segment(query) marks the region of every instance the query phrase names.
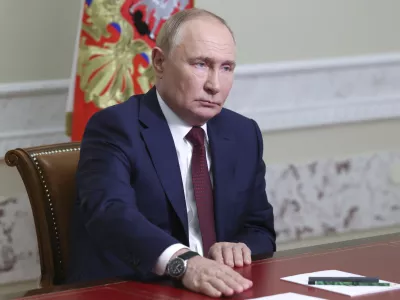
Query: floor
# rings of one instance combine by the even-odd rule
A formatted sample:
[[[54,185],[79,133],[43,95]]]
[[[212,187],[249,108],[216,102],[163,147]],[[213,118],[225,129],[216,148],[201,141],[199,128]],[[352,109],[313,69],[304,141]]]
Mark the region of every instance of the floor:
[[[386,228],[367,231],[362,231],[329,236],[317,238],[307,239],[300,241],[290,242],[286,243],[278,244],[278,251],[304,247],[316,245],[360,238],[373,236],[393,233],[400,232],[400,225],[397,226]],[[0,300],[8,300],[17,298],[22,296],[26,291],[37,288],[38,284],[37,280],[33,281],[22,282],[4,285],[0,286]]]

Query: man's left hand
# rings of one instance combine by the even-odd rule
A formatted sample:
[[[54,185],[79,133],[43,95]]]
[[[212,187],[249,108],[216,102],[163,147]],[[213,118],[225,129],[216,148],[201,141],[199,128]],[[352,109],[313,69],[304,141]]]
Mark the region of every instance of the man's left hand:
[[[221,243],[216,243],[209,249],[208,257],[218,262],[222,263],[231,267],[242,267],[245,265],[251,265],[251,250],[243,243],[239,243],[219,242]]]

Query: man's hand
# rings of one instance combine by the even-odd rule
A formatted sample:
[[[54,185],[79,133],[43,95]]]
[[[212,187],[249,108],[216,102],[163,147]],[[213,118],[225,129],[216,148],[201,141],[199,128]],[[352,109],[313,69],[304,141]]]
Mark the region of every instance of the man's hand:
[[[223,264],[200,256],[196,256],[188,260],[187,270],[182,279],[182,282],[185,287],[192,291],[202,293],[208,296],[212,297],[231,296],[236,293],[240,293],[248,289],[253,285],[252,281],[245,278],[231,268]]]
[[[222,242],[220,243],[216,243],[209,249],[208,257],[216,261],[224,264],[231,267],[242,267],[245,265],[251,265],[251,251],[245,244],[241,243],[234,243]]]

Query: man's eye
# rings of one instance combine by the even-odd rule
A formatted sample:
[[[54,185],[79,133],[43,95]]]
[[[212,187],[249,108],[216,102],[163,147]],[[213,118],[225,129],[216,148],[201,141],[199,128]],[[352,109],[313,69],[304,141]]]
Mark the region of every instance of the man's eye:
[[[207,65],[203,62],[198,62],[195,64],[197,67],[201,67],[202,68],[206,66]]]

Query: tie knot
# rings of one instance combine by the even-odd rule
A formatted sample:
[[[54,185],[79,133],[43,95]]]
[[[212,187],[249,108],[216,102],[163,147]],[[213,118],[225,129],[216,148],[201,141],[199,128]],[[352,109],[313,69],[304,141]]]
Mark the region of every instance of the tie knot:
[[[192,128],[186,136],[186,139],[194,146],[204,146],[205,133],[203,129],[200,127],[195,127],[197,126],[193,127]]]

